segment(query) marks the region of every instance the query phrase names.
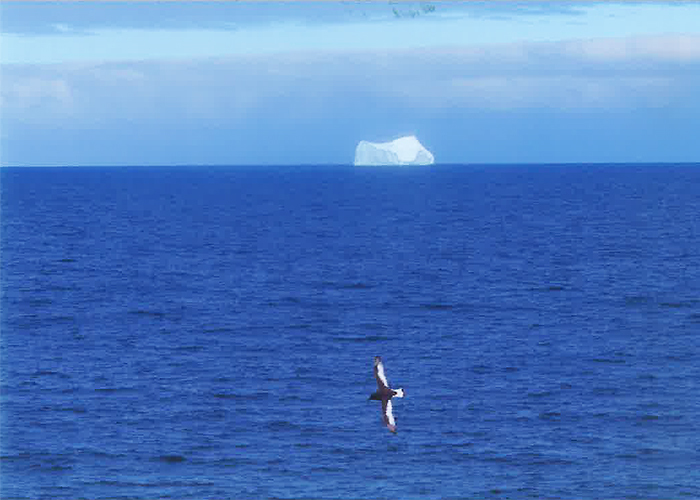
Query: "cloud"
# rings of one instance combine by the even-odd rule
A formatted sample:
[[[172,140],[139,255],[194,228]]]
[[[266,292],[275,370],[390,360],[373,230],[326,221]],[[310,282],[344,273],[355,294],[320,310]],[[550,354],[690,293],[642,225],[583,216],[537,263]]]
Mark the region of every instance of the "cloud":
[[[536,77],[488,76],[447,79],[429,87],[418,88],[407,85],[401,90],[413,106],[439,108],[453,107],[503,111],[525,109],[550,109],[568,111],[589,111],[663,106],[668,104],[677,88],[672,78],[656,77],[629,77],[617,78],[582,76],[552,76]]]
[[[411,74],[383,75],[383,80],[391,83],[386,92],[394,91],[401,94],[411,106],[443,108],[452,106],[503,111],[520,109],[589,110],[652,108],[697,101],[692,90],[700,78],[700,36],[674,36],[614,38],[552,42],[520,43],[445,49],[411,54],[427,69]],[[421,67],[420,63],[412,65],[407,57],[400,67]]]
[[[611,38],[554,42],[518,43],[375,51],[300,51],[292,53],[185,60],[2,66],[1,111],[3,118],[3,139],[11,152],[19,137],[61,137],[66,144],[81,136],[93,145],[93,163],[112,148],[120,161],[129,162],[125,151],[151,156],[154,163],[184,162],[183,146],[224,151],[219,158],[234,158],[230,162],[281,162],[294,153],[310,162],[323,162],[332,145],[348,140],[342,147],[351,150],[356,137],[392,138],[385,134],[418,133],[432,126],[433,142],[454,134],[451,130],[479,132],[473,122],[490,123],[494,130],[504,128],[514,134],[524,134],[528,131],[517,126],[531,116],[567,117],[567,124],[582,119],[592,122],[647,112],[649,129],[673,130],[676,117],[700,113],[697,90],[700,86],[700,36]],[[309,136],[326,145],[310,151],[304,145]],[[280,141],[284,147],[270,148],[264,138]],[[418,135],[430,137],[430,131]]]
[[[396,19],[395,11],[404,17],[427,16],[434,17],[462,15],[473,15],[484,7],[465,9],[461,2],[441,2],[437,7],[431,2],[403,2],[399,4],[386,2],[198,2],[96,3],[47,3],[40,6],[20,3],[3,3],[0,7],[3,17],[2,32],[26,35],[62,35],[108,29],[163,30],[234,30],[247,26],[257,26],[282,22],[298,22],[306,24],[339,24],[357,21],[383,21]],[[533,9],[508,9],[499,8],[498,12],[529,12]],[[487,8],[492,13],[495,8]]]
[[[48,65],[12,65],[3,67],[2,108],[17,121],[52,122],[59,116],[88,123],[112,118],[155,122],[159,116],[221,121],[243,120],[258,111],[286,113],[294,112],[299,116],[323,116],[324,110],[340,107],[343,99],[385,102],[397,107],[439,109],[452,106],[500,110],[530,108],[577,109],[657,107],[688,98],[687,88],[700,74],[700,36],[672,36],[622,39],[604,39],[409,50],[353,51],[339,55],[322,51],[181,61]]]
[[[45,76],[31,75],[17,78],[4,78],[0,100],[0,110],[4,115],[8,110],[17,112],[22,114],[22,121],[34,124],[37,117],[39,121],[56,120],[71,115],[74,107],[74,92],[67,80],[58,75]]]
[[[672,35],[619,38],[604,38],[563,42],[564,53],[574,57],[597,62],[617,62],[644,59],[654,62],[665,62],[692,63],[700,61],[700,35],[676,34]]]
[[[84,61],[113,61],[216,57],[314,51],[318,46],[341,55],[348,51],[404,50],[429,48],[436,50],[449,45],[467,47],[483,44],[501,45],[528,42],[552,42],[581,39],[627,38],[653,35],[664,41],[669,33],[679,37],[671,48],[676,56],[695,58],[695,49],[692,34],[697,34],[700,4],[691,3],[669,6],[658,4],[578,3],[561,6],[551,2],[485,3],[436,2],[392,3],[285,2],[281,3],[239,2],[205,4],[168,2],[163,4],[120,4],[100,5],[87,3],[46,5],[39,9],[32,5],[2,3],[3,61],[14,63],[57,63]],[[609,47],[622,57],[635,46],[614,45],[604,39],[600,44],[603,52]],[[593,45],[587,44],[584,48],[592,55],[606,56]],[[665,48],[659,44],[655,49],[661,53]]]

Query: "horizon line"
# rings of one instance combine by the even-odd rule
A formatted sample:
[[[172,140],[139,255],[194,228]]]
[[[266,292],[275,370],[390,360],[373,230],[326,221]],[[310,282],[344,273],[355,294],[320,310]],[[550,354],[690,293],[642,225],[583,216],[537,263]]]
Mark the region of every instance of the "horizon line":
[[[700,160],[694,161],[598,161],[588,162],[584,161],[542,162],[494,162],[436,163],[429,165],[355,165],[351,163],[320,163],[276,164],[272,163],[258,164],[248,164],[244,163],[236,164],[219,163],[205,164],[133,164],[77,165],[73,164],[65,165],[0,165],[0,169],[31,169],[36,168],[49,169],[73,168],[71,169],[84,168],[94,169],[103,168],[228,168],[282,168],[311,167],[315,168],[326,167],[350,167],[362,169],[382,169],[391,168],[404,170],[418,167],[424,169],[436,167],[505,166],[635,166],[666,165],[683,166],[700,165]]]

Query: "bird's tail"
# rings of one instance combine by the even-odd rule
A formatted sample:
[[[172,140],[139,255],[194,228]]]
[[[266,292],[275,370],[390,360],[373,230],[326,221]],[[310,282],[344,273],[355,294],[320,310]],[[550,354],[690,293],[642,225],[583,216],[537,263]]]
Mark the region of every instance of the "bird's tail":
[[[393,397],[403,398],[405,394],[403,389],[401,388],[398,389],[394,391],[394,395]]]

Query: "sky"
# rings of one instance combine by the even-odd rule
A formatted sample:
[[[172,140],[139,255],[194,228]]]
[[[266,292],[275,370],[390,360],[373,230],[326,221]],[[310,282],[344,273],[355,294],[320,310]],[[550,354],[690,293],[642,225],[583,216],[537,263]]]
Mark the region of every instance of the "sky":
[[[0,166],[201,165],[351,164],[358,141],[384,142],[412,133],[434,154],[437,163],[700,162],[700,2],[448,2],[365,2],[0,2]]]

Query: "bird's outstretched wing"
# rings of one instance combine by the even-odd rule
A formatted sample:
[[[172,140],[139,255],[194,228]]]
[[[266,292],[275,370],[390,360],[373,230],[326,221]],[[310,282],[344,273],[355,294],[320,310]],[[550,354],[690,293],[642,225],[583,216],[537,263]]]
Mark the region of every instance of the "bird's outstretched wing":
[[[384,422],[387,427],[391,432],[396,433],[396,424],[392,409],[392,405],[391,400],[382,400],[382,417]]]
[[[377,383],[379,389],[389,389],[389,384],[384,371],[384,367],[380,357],[375,357],[374,366],[374,372]]]

